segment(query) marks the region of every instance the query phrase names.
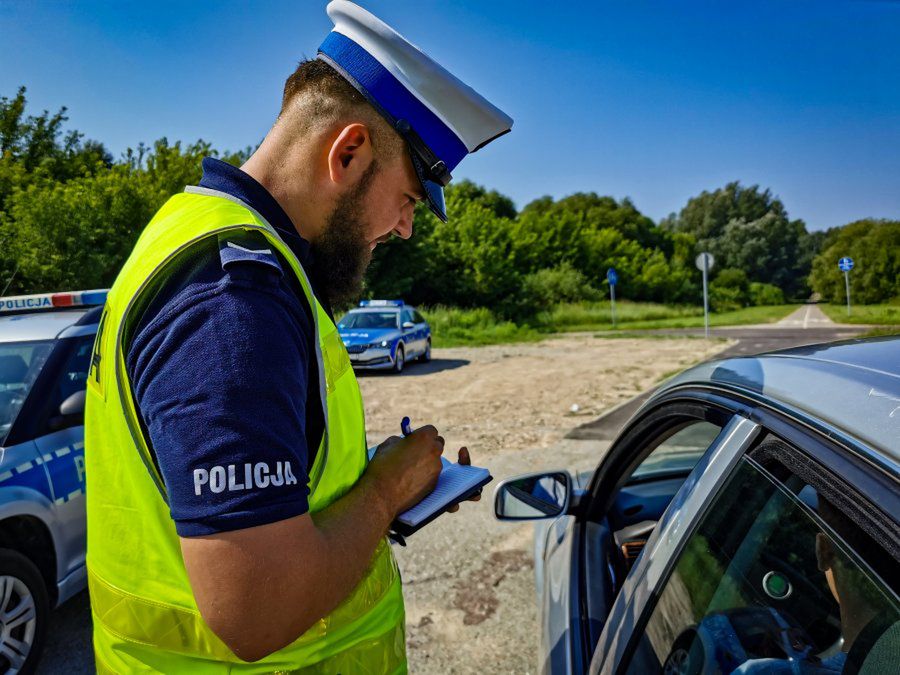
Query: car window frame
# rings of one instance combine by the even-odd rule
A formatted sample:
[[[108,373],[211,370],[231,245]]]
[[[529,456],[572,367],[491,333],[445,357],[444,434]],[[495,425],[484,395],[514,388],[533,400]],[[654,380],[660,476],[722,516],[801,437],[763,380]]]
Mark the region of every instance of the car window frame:
[[[761,431],[760,425],[740,413],[735,413],[686,479],[649,537],[643,552],[628,575],[615,599],[590,660],[590,673],[611,673],[616,671],[633,642],[633,636],[643,628],[650,601],[668,577],[684,546],[708,508]]]
[[[48,401],[56,381],[56,373],[69,356],[77,338],[49,338],[40,342],[54,343],[51,351],[33,384],[6,437],[3,441],[3,445],[10,446],[31,441],[42,435],[47,423],[49,407]]]
[[[693,422],[709,421],[724,429],[739,411],[749,416],[749,408],[726,399],[708,396],[704,393],[687,390],[663,395],[652,399],[634,415],[617,437],[591,477],[585,496],[576,514],[578,527],[577,550],[578,567],[576,571],[577,576],[579,613],[578,631],[573,631],[571,649],[580,653],[585,663],[589,663],[596,645],[608,620],[611,612],[605,611],[610,595],[599,591],[596,583],[587,578],[599,563],[588,539],[592,524],[603,523],[613,505],[618,491],[627,481],[636,467],[664,441]],[[621,586],[612,600],[613,607],[621,590]]]
[[[63,401],[56,398],[56,389],[63,374],[63,369],[69,362],[81,343],[88,345],[87,362],[87,372],[89,380],[91,369],[91,360],[95,339],[95,332],[90,332],[61,339],[69,343],[61,360],[57,362],[54,375],[48,383],[42,416],[42,424],[37,435],[41,436],[77,426],[82,426],[84,423],[73,423],[57,429],[50,429],[50,420],[55,417]]]
[[[858,443],[830,434],[825,438],[815,421],[787,414],[785,410],[764,405],[748,406],[746,401],[728,396],[724,392],[699,390],[669,393],[672,398],[684,395],[696,400],[717,400],[725,407],[733,406],[756,425],[754,437],[733,459],[727,472],[720,476],[714,493],[698,494],[696,485],[684,497],[696,500],[705,498],[704,507],[694,515],[675,539],[665,527],[656,527],[645,547],[648,551],[661,537],[678,545],[661,559],[658,555],[642,556],[632,570],[617,598],[591,657],[589,673],[617,673],[626,666],[639,637],[643,632],[655,606],[648,601],[657,597],[681,555],[684,546],[695,531],[708,506],[716,500],[722,487],[737,467],[741,458],[746,455],[752,457],[762,441],[771,435],[777,437],[828,471],[839,476],[841,483],[860,493],[869,495],[883,517],[898,522],[890,514],[900,501],[894,478],[886,474],[881,463],[867,461],[866,453],[860,453]],[[661,568],[655,577],[648,579],[648,569],[654,566]],[[683,485],[672,504],[684,490]]]

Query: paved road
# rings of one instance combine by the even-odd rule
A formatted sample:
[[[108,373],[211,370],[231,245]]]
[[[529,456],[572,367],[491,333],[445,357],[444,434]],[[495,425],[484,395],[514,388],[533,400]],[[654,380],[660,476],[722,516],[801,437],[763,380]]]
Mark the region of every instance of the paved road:
[[[869,326],[836,324],[816,305],[804,305],[777,323],[751,326],[714,328],[710,331],[711,337],[719,337],[737,340],[736,344],[723,351],[718,357],[755,355],[760,353],[806,345],[852,338],[868,330]],[[649,390],[623,405],[608,412],[596,420],[576,428],[567,435],[569,439],[610,441],[615,439],[621,429],[654,390]],[[703,336],[703,331],[695,329],[647,331],[660,334]]]

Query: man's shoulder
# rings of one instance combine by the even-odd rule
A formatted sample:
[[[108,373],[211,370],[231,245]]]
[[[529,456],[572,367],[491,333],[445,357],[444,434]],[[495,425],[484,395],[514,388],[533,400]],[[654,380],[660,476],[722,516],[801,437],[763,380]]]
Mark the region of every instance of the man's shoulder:
[[[228,275],[240,271],[244,273],[248,271],[269,272],[260,277],[261,281],[273,282],[284,275],[283,265],[279,255],[274,249],[268,239],[260,232],[256,230],[238,230],[231,232],[227,232],[219,235],[217,240],[218,248],[218,259],[223,275]],[[271,274],[277,275],[271,278]]]
[[[155,349],[159,340],[166,336],[174,337],[178,334],[208,334],[210,339],[221,339],[224,328],[228,333],[268,330],[274,320],[290,324],[301,337],[311,335],[311,318],[285,279],[284,262],[260,232],[241,230],[213,237],[187,249],[168,264],[164,276],[154,282],[155,287],[147,294],[150,299],[141,308],[127,347],[127,362],[131,371],[140,352]]]

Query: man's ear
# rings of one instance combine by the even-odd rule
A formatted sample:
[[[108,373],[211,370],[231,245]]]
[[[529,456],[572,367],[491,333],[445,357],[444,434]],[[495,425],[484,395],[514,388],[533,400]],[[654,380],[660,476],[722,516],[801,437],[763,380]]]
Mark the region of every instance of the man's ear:
[[[363,123],[353,123],[341,129],[334,138],[328,153],[328,162],[329,176],[332,182],[341,185],[355,184],[362,176],[373,160],[373,153],[371,140],[368,128]]]

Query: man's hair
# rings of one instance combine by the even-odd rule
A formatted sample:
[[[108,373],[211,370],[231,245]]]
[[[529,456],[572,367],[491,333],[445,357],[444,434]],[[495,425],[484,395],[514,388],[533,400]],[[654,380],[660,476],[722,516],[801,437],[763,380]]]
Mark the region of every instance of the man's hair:
[[[403,140],[389,124],[347,80],[330,65],[321,59],[310,59],[300,63],[297,68],[288,78],[285,84],[279,120],[290,118],[290,123],[295,125],[298,132],[304,134],[340,123],[362,122],[368,127],[374,151],[381,159],[392,158],[403,146]]]

